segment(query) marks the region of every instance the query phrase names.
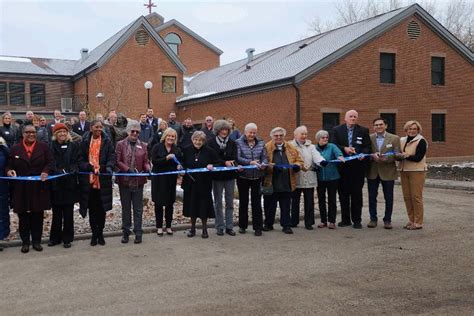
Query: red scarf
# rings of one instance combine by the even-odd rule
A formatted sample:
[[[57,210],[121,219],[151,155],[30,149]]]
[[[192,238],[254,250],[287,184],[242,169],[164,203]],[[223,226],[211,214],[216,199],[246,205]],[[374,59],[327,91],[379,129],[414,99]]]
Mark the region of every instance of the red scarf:
[[[27,145],[23,139],[23,146],[29,159],[30,159],[32,154],[35,148],[36,142],[35,140],[31,145]]]

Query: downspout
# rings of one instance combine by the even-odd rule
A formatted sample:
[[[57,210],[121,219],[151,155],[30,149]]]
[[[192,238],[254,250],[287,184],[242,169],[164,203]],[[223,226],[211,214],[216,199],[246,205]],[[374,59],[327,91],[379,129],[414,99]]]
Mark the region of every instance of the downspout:
[[[300,97],[300,90],[298,86],[294,83],[292,83],[292,85],[295,89],[296,93],[296,126],[300,126],[301,124],[301,114]]]
[[[88,77],[84,71],[84,73],[86,84],[86,104],[89,105],[89,96],[88,81]]]

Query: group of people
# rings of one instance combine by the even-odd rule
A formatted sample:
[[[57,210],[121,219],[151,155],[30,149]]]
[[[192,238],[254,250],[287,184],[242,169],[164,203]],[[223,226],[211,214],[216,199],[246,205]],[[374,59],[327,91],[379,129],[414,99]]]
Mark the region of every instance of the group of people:
[[[151,177],[152,199],[154,203],[158,236],[173,235],[172,224],[178,177],[182,177],[183,199],[183,215],[191,219],[191,227],[186,236],[195,237],[198,217],[202,223],[201,237],[209,238],[207,220],[214,217],[217,236],[236,235],[233,224],[235,187],[238,191],[239,207],[238,233],[245,234],[249,225],[249,203],[251,206],[252,226],[255,237],[273,229],[278,205],[280,209],[280,225],[284,233],[291,234],[300,221],[300,202],[303,195],[304,215],[304,227],[312,231],[315,224],[314,190],[317,191],[320,216],[319,228],[336,229],[337,195],[340,201],[341,219],[337,227],[351,226],[356,229],[362,228],[362,192],[366,177],[368,185],[370,221],[367,226],[374,229],[378,224],[377,209],[378,187],[382,185],[385,200],[384,229],[391,229],[394,183],[400,173],[403,194],[408,215],[406,229],[417,230],[423,228],[423,189],[426,170],[427,143],[421,134],[421,125],[416,121],[408,121],[403,128],[407,136],[401,137],[387,132],[387,122],[382,118],[373,119],[373,133],[369,134],[369,129],[358,124],[358,113],[352,109],[345,114],[345,123],[335,127],[330,131],[320,130],[315,135],[315,145],[310,141],[307,128],[301,125],[294,130],[293,140],[288,140],[286,129],[279,127],[272,128],[269,141],[265,142],[259,135],[256,123],[247,123],[241,135],[232,120],[206,117],[203,128],[196,131],[190,117],[178,124],[175,112],[170,112],[168,122],[154,117],[151,108],[136,121],[120,120],[113,110],[105,122],[101,114],[89,123],[84,112],[80,113],[78,121],[71,126],[63,123],[60,111],[55,111],[54,120],[47,124],[46,140],[39,140],[38,127],[28,118],[21,124],[15,124],[10,113],[3,113],[0,131],[0,181],[0,241],[9,236],[9,206],[18,215],[20,236],[22,241],[21,252],[28,253],[31,244],[35,251],[42,251],[41,240],[45,210],[52,209],[53,216],[48,246],[62,245],[69,249],[74,238],[74,204],[79,202],[79,212],[84,217],[88,216],[92,234],[90,246],[105,245],[104,232],[107,211],[112,210],[113,180],[118,184],[122,208],[122,243],[128,243],[133,231],[135,243],[142,243],[143,187]],[[40,181],[7,180],[7,177],[39,176]],[[187,172],[197,167],[213,171],[217,167],[235,167],[214,172]],[[152,174],[175,171],[165,175]]]

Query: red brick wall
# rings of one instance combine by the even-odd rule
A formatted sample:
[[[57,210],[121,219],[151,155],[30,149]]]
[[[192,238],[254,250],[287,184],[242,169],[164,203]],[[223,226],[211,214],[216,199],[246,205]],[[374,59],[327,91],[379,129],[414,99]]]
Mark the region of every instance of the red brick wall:
[[[147,92],[144,86],[144,82],[149,80],[153,83],[153,87],[150,91],[151,106],[157,116],[167,117],[169,111],[173,110],[176,97],[183,94],[183,75],[180,71],[168,58],[157,44],[151,38],[147,45],[143,46],[137,45],[133,35],[116,54],[102,67],[88,75],[89,102],[92,114],[100,112],[106,115],[107,109],[114,109],[125,114],[130,117],[137,119],[139,114],[145,112],[147,108]],[[176,76],[176,93],[162,93],[162,76]],[[75,83],[75,94],[85,94],[86,89],[85,78],[82,78]],[[105,95],[105,99],[100,103],[95,97],[100,91]]]
[[[322,111],[333,109],[341,111],[341,124],[346,110],[353,109],[358,110],[361,124],[371,127],[373,119],[386,109],[396,111],[396,130],[398,135],[403,135],[403,125],[407,120],[417,119],[423,127],[423,134],[429,141],[428,157],[474,156],[474,141],[469,132],[474,118],[474,67],[418,19],[410,18],[400,24],[390,31],[357,50],[303,83],[301,87],[301,99],[302,123],[308,126],[312,135],[322,126]],[[381,49],[396,51],[396,84],[379,84],[379,55]],[[431,142],[431,110],[446,112],[446,142],[438,143]],[[431,54],[440,54],[445,57],[445,86],[431,86]],[[406,33],[407,23],[413,19],[421,25],[421,37],[414,41],[409,39]]]
[[[258,125],[258,133],[261,138],[268,140],[270,130],[274,127],[281,126],[287,129],[289,135],[294,135],[292,134],[296,120],[295,108],[296,100],[296,93],[294,87],[287,87],[279,89],[233,97],[182,107],[178,107],[178,120],[183,121],[186,117],[191,117],[195,123],[204,122],[206,115],[211,115],[215,119],[232,117],[235,121],[236,125],[242,132],[246,123],[253,122]]]
[[[168,33],[175,33],[180,36],[182,43],[179,47],[178,56],[185,65],[187,69],[187,74],[191,74],[205,70],[208,70],[220,66],[220,56],[209,48],[205,46],[176,26],[172,25],[159,33],[163,40]]]

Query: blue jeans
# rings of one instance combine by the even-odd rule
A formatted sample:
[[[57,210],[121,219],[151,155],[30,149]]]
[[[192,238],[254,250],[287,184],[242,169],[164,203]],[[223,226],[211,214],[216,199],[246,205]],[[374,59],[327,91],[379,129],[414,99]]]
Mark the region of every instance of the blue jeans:
[[[394,184],[395,180],[389,180],[387,181],[381,180],[379,176],[375,179],[367,179],[368,183],[369,206],[370,220],[373,221],[377,221],[377,200],[379,184],[381,183],[384,195],[385,203],[385,215],[383,219],[384,222],[391,222],[391,218],[393,209]]]
[[[5,193],[6,194],[0,193],[0,240],[4,239],[9,236],[10,232],[10,219],[8,201],[8,195],[9,194]],[[4,185],[3,182],[2,185]]]
[[[213,180],[214,209],[215,211],[215,225],[216,229],[233,229],[233,214],[234,210],[233,205],[235,182],[234,178],[229,180]],[[223,206],[222,200],[223,190],[225,190],[225,224],[222,210]]]

